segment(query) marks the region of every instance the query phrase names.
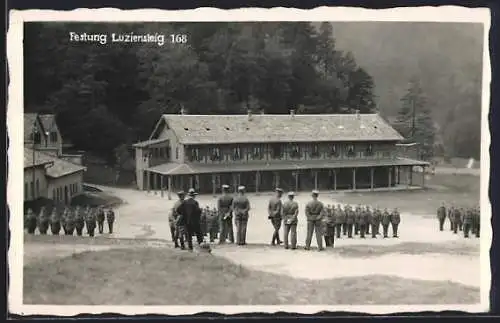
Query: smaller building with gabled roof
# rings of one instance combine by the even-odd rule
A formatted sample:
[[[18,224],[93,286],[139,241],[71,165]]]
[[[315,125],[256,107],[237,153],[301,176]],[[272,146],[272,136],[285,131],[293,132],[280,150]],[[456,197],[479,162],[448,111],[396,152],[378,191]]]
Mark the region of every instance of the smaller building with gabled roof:
[[[139,189],[172,190],[185,190],[191,187],[203,193],[218,193],[223,183],[235,188],[240,185],[246,186],[248,190],[257,192],[271,190],[275,187],[296,191],[313,189],[330,190],[389,188],[402,184],[413,185],[412,166],[428,166],[426,162],[414,159],[402,158],[397,155],[396,144],[405,139],[378,114],[328,114],[300,115],[292,112],[288,115],[249,114],[245,115],[163,115],[157,123],[149,139],[135,144],[137,185]]]

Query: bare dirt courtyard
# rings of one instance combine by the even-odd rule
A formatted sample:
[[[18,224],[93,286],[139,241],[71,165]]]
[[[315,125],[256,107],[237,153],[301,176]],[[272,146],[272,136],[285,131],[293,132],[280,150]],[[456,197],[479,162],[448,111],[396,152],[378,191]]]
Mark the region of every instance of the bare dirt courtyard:
[[[448,222],[443,233],[438,230],[435,209],[443,201],[456,204],[459,200],[462,206],[474,205],[475,193],[465,194],[457,192],[457,188],[444,185],[425,191],[417,192],[379,193],[321,194],[320,199],[326,204],[346,203],[376,205],[382,207],[398,206],[401,212],[400,238],[370,238],[362,239],[357,236],[353,239],[342,238],[335,241],[335,248],[323,252],[299,250],[286,250],[280,246],[270,246],[272,227],[267,219],[267,204],[272,193],[258,194],[248,194],[252,208],[249,222],[247,238],[249,245],[242,247],[230,244],[222,246],[214,245],[212,254],[246,270],[261,272],[291,279],[305,280],[315,284],[337,279],[366,279],[366,286],[384,289],[388,281],[401,280],[412,281],[413,286],[418,283],[453,284],[464,289],[454,295],[466,293],[468,299],[440,300],[439,303],[479,303],[480,272],[479,251],[479,239],[475,237],[465,239],[462,232],[455,234],[450,231]],[[115,234],[95,238],[92,244],[90,238],[81,238],[82,241],[66,244],[53,241],[54,247],[49,249],[37,243],[25,243],[25,266],[37,263],[50,253],[52,257],[63,258],[87,251],[105,252],[110,249],[120,249],[131,247],[125,241],[143,241],[146,245],[172,249],[168,220],[168,214],[175,201],[175,195],[169,201],[166,192],[162,198],[160,192],[142,192],[137,190],[100,187],[106,193],[113,194],[126,202],[116,209],[117,218]],[[305,238],[305,218],[303,209],[309,198],[309,192],[301,192],[296,198],[300,206],[298,233],[299,245],[303,246]],[[196,198],[203,205],[215,205],[216,197],[203,195]],[[35,237],[32,242],[44,237]],[[99,244],[104,240],[108,241],[103,245]],[[480,179],[474,176],[471,181]]]

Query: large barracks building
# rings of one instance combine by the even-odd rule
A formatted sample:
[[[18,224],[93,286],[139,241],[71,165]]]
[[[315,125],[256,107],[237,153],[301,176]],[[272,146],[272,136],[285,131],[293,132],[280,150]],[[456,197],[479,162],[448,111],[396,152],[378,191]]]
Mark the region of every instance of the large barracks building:
[[[401,156],[398,152],[404,138],[377,114],[333,114],[299,115],[292,112],[288,115],[249,114],[245,115],[189,115],[182,113],[178,115],[163,115],[156,125],[149,140],[135,144],[137,185],[140,190],[161,190],[169,193],[194,187],[200,193],[219,193],[222,184],[230,184],[234,189],[243,184],[249,192],[271,191],[276,187],[296,191],[316,189],[323,190],[348,190],[420,186],[425,186],[425,175],[413,176],[413,166],[427,167],[429,163]]]

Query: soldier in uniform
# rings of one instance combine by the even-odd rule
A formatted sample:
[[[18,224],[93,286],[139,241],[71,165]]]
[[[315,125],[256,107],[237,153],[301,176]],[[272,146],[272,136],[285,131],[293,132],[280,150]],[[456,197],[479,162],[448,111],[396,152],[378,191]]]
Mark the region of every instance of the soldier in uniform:
[[[73,227],[75,226],[74,219],[74,215],[72,211],[69,207],[66,207],[65,210],[64,220],[65,232],[66,235],[73,235],[74,231],[75,228]]]
[[[177,209],[185,198],[185,192],[180,190],[177,194],[179,199],[175,202],[170,212],[169,217],[169,224],[171,235],[172,240],[174,243],[175,248],[179,248],[179,237],[180,239],[179,232],[177,222],[178,216]]]
[[[377,233],[378,234],[380,223],[381,218],[380,211],[379,212],[378,208],[375,208],[373,212],[373,214],[371,218],[371,224],[370,222],[371,228],[372,238],[376,238]]]
[[[75,227],[77,234],[77,236],[82,236],[83,229],[85,226],[85,221],[84,216],[79,206],[77,206],[74,212],[75,214]]]
[[[248,199],[245,195],[245,186],[238,186],[238,195],[233,199],[232,208],[234,212],[235,219],[237,230],[237,245],[246,245],[246,238],[247,226],[249,217],[250,203]]]
[[[335,229],[335,211],[330,204],[325,209],[325,231],[324,235],[325,243],[326,247],[334,247]]]
[[[388,238],[388,229],[389,225],[391,222],[391,216],[388,211],[387,208],[385,208],[383,214],[382,212],[381,220],[383,231],[383,238]]]
[[[394,238],[398,238],[398,227],[400,223],[401,219],[400,218],[400,214],[397,208],[395,208],[392,213],[390,217],[390,221],[392,225],[393,236]]]
[[[459,227],[459,231],[463,231],[463,224],[465,216],[466,211],[465,210],[462,206],[460,209],[460,216]]]
[[[272,237],[271,245],[280,244],[282,243],[279,236],[279,231],[281,227],[282,219],[282,200],[281,200],[283,192],[282,188],[275,188],[276,196],[271,198],[268,204],[268,219],[270,220],[274,230]]]
[[[365,233],[367,236],[370,232],[371,224],[373,215],[371,210],[370,210],[369,206],[366,206],[365,211]]]
[[[202,209],[200,221],[200,226],[201,232],[204,237],[207,236],[208,232],[208,218],[210,210],[210,207],[207,205]]]
[[[346,216],[346,221],[348,238],[353,238],[353,228],[355,221],[355,214],[351,207],[352,206],[347,205],[345,208]]]
[[[307,221],[307,230],[306,245],[305,249],[310,250],[311,243],[313,234],[315,232],[319,252],[323,250],[321,233],[322,225],[322,220],[325,211],[323,203],[318,200],[319,193],[316,189],[312,193],[312,201],[308,202],[305,208],[305,213]]]
[[[439,223],[439,230],[442,231],[443,231],[444,223],[446,219],[446,208],[443,202],[442,205],[438,208],[437,212],[437,216]]]
[[[38,221],[38,226],[40,234],[45,235],[46,235],[48,230],[49,226],[50,219],[44,206],[42,206],[40,210]]]
[[[217,210],[215,209],[211,209],[207,206],[207,225],[208,237],[210,242],[214,242],[217,237],[217,233],[219,224]]]
[[[448,217],[450,224],[450,231],[454,231],[454,217],[453,215],[455,211],[455,208],[453,206],[448,209]]]
[[[480,209],[479,205],[476,209],[476,219],[475,224],[476,228],[475,233],[477,238],[481,237],[480,236]]]
[[[85,220],[86,224],[87,232],[90,237],[94,237],[95,233],[96,225],[96,219],[95,210],[87,206],[85,213]]]
[[[104,211],[102,207],[98,207],[97,212],[97,218],[98,230],[100,234],[103,234],[104,230],[104,227],[105,215]]]
[[[339,203],[338,207],[339,206],[341,208],[343,217],[344,219],[342,227],[342,233],[345,237],[347,234],[348,229],[347,220],[347,212],[348,206],[346,205],[342,208]]]
[[[364,239],[365,238],[366,228],[366,227],[368,224],[367,219],[368,221],[368,214],[365,208],[361,207],[360,207],[358,213],[359,211],[358,222],[358,228],[360,233],[360,237]]]
[[[340,239],[342,231],[346,224],[346,217],[345,213],[342,209],[340,204],[338,204],[336,209],[334,210],[335,218],[335,223],[336,239]],[[344,236],[346,231],[345,229],[344,234]]]
[[[372,230],[375,230],[375,233],[372,232],[372,237],[380,234],[380,228],[381,218],[382,214],[378,206],[377,206],[374,211],[373,213]]]
[[[61,228],[61,220],[60,216],[57,211],[56,207],[54,206],[51,213],[50,221],[51,233],[54,235],[59,235]]]
[[[355,215],[354,230],[354,234],[357,235],[358,235],[359,231],[360,231],[359,227],[361,215],[361,207],[362,206],[358,205],[355,210]]]
[[[34,234],[37,226],[37,218],[35,214],[30,207],[29,209],[28,207],[26,218],[27,225],[27,230],[29,234]]]
[[[460,209],[456,208],[454,208],[452,216],[453,222],[453,233],[456,234],[461,225],[461,214]]]
[[[229,193],[229,185],[223,185],[222,188],[223,193],[221,197],[220,196],[217,203],[218,215],[219,213],[220,229],[219,244],[224,244],[229,237],[230,242],[234,244],[234,237],[232,220],[233,218],[233,211],[232,207],[233,201],[233,197]]]
[[[113,226],[115,219],[115,214],[113,209],[111,207],[106,214],[106,221],[107,219],[109,233],[112,234],[113,232]]]
[[[464,237],[467,238],[469,237],[469,233],[471,230],[473,222],[474,222],[473,217],[473,210],[470,208],[468,208],[465,214],[463,223],[463,227]]]
[[[297,232],[298,216],[299,208],[298,204],[294,199],[294,192],[288,192],[288,200],[283,205],[284,234],[284,245],[285,249],[289,249],[289,236],[290,234],[291,249],[297,249]]]

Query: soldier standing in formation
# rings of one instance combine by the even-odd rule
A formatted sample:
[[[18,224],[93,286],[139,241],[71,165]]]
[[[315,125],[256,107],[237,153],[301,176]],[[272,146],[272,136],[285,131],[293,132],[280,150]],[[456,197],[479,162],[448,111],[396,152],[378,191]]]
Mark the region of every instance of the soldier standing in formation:
[[[106,218],[108,225],[109,233],[112,234],[113,232],[113,226],[115,219],[115,214],[113,210],[113,209],[110,208],[106,214]]]
[[[177,222],[178,216],[177,210],[178,208],[182,203],[185,197],[185,192],[180,190],[177,194],[179,199],[175,202],[173,206],[169,215],[169,224],[172,240],[174,243],[175,248],[179,248],[179,231]]]
[[[289,249],[289,236],[290,234],[291,249],[294,250],[297,248],[297,232],[298,216],[299,208],[298,204],[294,199],[294,192],[288,192],[288,200],[283,205],[284,232],[284,245],[285,249]]]
[[[334,247],[335,229],[335,211],[330,204],[325,209],[325,215],[324,219],[325,223],[325,235],[324,233],[325,245],[327,247]]]
[[[205,206],[205,208],[201,208],[200,206],[201,213],[200,220],[200,230],[203,237],[207,236],[208,232],[208,225],[207,220],[208,214],[210,211],[210,210],[209,206]]]
[[[282,217],[282,202],[281,198],[284,191],[280,188],[275,188],[276,196],[271,198],[268,204],[268,219],[270,220],[274,230],[271,243],[273,245],[282,243],[279,236],[279,231],[281,227]]]
[[[446,208],[444,204],[444,203],[438,208],[437,212],[437,216],[439,223],[439,230],[442,231],[444,230],[444,225],[446,218]]]
[[[35,214],[30,207],[29,209],[28,207],[26,219],[26,223],[27,229],[29,234],[34,234],[37,227],[37,218]]]
[[[473,227],[475,228],[474,232],[475,230],[476,237],[480,238],[480,210],[479,206],[475,209],[474,216],[474,223]]]
[[[448,209],[448,217],[450,224],[450,231],[454,231],[454,217],[455,209],[452,205],[452,207]]]
[[[357,235],[358,235],[359,231],[360,231],[359,227],[361,215],[361,207],[362,206],[358,205],[355,210],[355,214],[354,229],[354,234]]]
[[[322,224],[322,218],[324,215],[324,207],[323,203],[318,200],[319,193],[316,189],[312,193],[312,201],[308,202],[305,208],[305,213],[307,220],[307,230],[306,245],[305,249],[310,250],[311,243],[313,234],[315,231],[318,248],[319,252],[320,251],[324,250],[322,246],[322,234],[321,230]]]
[[[366,230],[365,234],[368,235],[370,232],[371,224],[373,215],[371,210],[370,210],[369,206],[366,206],[365,211],[365,224]]]
[[[458,208],[454,208],[452,216],[453,220],[453,233],[456,234],[457,234],[457,232],[460,228],[462,226],[461,222],[461,213],[459,209]]]
[[[346,216],[344,211],[341,207],[339,203],[336,209],[334,209],[335,220],[335,224],[336,238],[340,239],[343,230],[343,234],[346,235],[346,224]]]
[[[54,235],[59,235],[61,228],[61,219],[57,211],[56,207],[53,207],[51,214],[50,221],[51,233]]]
[[[353,238],[353,227],[356,220],[356,217],[354,211],[351,206],[347,206],[346,209],[346,221],[348,238]]]
[[[390,221],[392,225],[393,235],[394,238],[398,238],[398,227],[400,223],[401,219],[400,218],[400,214],[397,208],[395,208],[392,213],[390,217]]]
[[[40,211],[38,221],[39,221],[38,226],[41,235],[46,235],[49,227],[49,223],[50,219],[45,208],[45,207],[42,206]]]
[[[86,221],[87,232],[90,237],[94,237],[95,233],[96,225],[96,218],[94,210],[88,206],[87,206],[85,214],[85,223]]]
[[[379,228],[381,219],[381,215],[380,211],[377,206],[373,212],[373,214],[371,218],[371,226],[372,238],[376,238],[376,235],[379,234]]]
[[[232,207],[233,201],[233,197],[229,195],[229,185],[223,185],[222,188],[223,194],[219,198],[217,202],[217,207],[219,215],[220,227],[219,232],[220,230],[219,244],[224,244],[229,237],[230,242],[234,244],[234,234],[232,221],[233,217],[233,212]]]
[[[63,223],[65,234],[66,235],[73,235],[74,231],[74,225],[75,225],[74,221],[73,212],[67,207],[66,206],[63,215]]]
[[[214,242],[217,237],[219,225],[217,209],[209,209],[207,206],[207,223],[208,237],[210,242]]]
[[[179,214],[178,221],[181,231],[181,235],[180,239],[181,249],[185,249],[184,241],[186,238],[188,245],[188,249],[193,251],[193,245],[192,238],[194,234],[197,239],[198,245],[201,245],[203,241],[203,236],[201,230],[201,210],[199,204],[195,199],[196,193],[192,187],[188,192],[188,197],[181,203],[177,209],[177,213]]]
[[[465,214],[463,223],[463,227],[464,237],[467,238],[469,237],[469,233],[472,227],[473,221],[473,213],[471,209],[468,209]]]
[[[237,245],[246,245],[246,238],[247,226],[249,217],[250,203],[248,199],[245,195],[245,186],[238,186],[238,196],[233,199],[232,208],[234,214],[237,231]]]
[[[75,210],[75,228],[78,236],[82,236],[83,232],[83,229],[85,225],[85,221],[83,213],[81,211],[79,206],[77,206]]]
[[[367,224],[368,216],[366,209],[359,207],[358,211],[356,212],[359,214],[358,217],[358,228],[360,233],[360,237],[364,239],[365,238],[366,228]]]
[[[388,229],[389,225],[391,222],[391,217],[387,209],[388,208],[385,208],[383,214],[382,212],[381,221],[383,229],[383,238],[388,238]]]
[[[98,230],[100,234],[103,234],[104,230],[104,226],[105,216],[104,209],[103,211],[102,207],[98,207],[97,216],[97,218]]]

